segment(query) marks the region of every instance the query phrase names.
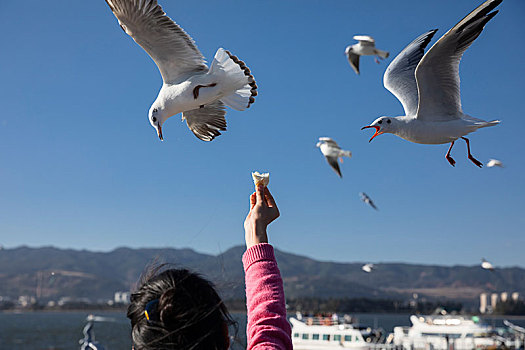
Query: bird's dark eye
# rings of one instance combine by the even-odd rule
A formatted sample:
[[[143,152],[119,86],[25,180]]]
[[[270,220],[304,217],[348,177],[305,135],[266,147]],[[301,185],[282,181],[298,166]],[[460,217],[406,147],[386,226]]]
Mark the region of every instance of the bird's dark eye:
[[[157,121],[157,118],[156,117],[152,117],[152,121],[155,122]]]
[[[382,124],[382,120],[380,120],[379,119],[378,124]]]
[[[387,119],[387,123],[390,124],[391,122],[391,120],[389,119]]]

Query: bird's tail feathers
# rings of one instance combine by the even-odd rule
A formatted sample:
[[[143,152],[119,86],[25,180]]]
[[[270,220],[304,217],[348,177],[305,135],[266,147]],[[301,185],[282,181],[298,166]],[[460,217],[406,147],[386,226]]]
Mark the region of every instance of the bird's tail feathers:
[[[378,49],[376,49],[376,52],[378,56],[384,59],[388,58],[389,56],[389,52],[380,50]]]
[[[493,121],[486,122],[484,126],[481,127],[493,126],[497,125],[502,121],[498,120],[491,120]]]
[[[250,107],[251,104],[255,101],[255,97],[257,94],[257,86],[254,78],[249,69],[244,62],[239,59],[228,51],[221,48],[219,48],[210,67],[210,74],[218,75],[224,78],[224,82],[227,88],[235,89],[234,93],[220,99],[221,101],[232,108],[238,110],[243,110]]]
[[[469,116],[466,116],[462,118],[470,122],[470,127],[471,131],[469,132],[472,132],[480,128],[488,127],[498,125],[500,122],[500,120],[496,120],[488,121],[481,119]]]
[[[487,121],[489,122],[483,121],[478,122],[480,123],[476,123],[477,128],[481,128],[493,126],[498,125],[500,122],[500,120],[493,120],[491,121]]]

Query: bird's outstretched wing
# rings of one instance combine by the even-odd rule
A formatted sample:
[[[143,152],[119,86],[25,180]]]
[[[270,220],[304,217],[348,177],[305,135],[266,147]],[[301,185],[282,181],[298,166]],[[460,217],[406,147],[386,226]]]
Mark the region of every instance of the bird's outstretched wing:
[[[361,42],[362,45],[368,45],[372,44],[373,45],[375,44],[375,40],[370,36],[366,35],[356,35],[352,38],[357,41]]]
[[[197,48],[193,40],[186,32],[167,16],[156,0],[105,0],[118,20],[122,29],[129,35],[150,55],[158,67],[165,83],[177,82],[178,78],[192,72],[208,70],[202,53]]]
[[[359,62],[360,56],[354,53],[350,50],[350,46],[346,49],[345,53],[347,57],[349,63],[352,68],[355,72],[355,73],[359,75],[360,74],[359,69]]]
[[[329,164],[339,176],[340,177],[342,178],[342,175],[338,161],[338,157],[326,156],[325,157],[326,159]]]
[[[218,100],[199,108],[183,112],[182,116],[186,121],[189,129],[194,133],[196,137],[204,141],[211,141],[217,136],[221,135],[220,131],[225,131],[227,126],[225,118],[226,111],[225,110],[225,105],[219,100]]]
[[[406,116],[415,116],[417,112],[418,102],[418,92],[415,74],[416,68],[424,54],[424,50],[438,29],[433,29],[419,36],[403,49],[389,65],[384,75],[383,79],[384,87],[388,90],[400,101],[403,106]]]
[[[498,11],[490,12],[502,2],[502,0],[488,0],[474,10],[458,23],[439,39],[423,57],[416,69],[416,77],[418,86],[419,100],[417,115],[418,119],[430,121],[442,121],[459,119],[462,113],[460,91],[459,63],[464,52],[481,33],[486,23],[496,15]]]
[[[324,142],[328,144],[333,147],[340,148],[336,142],[336,141],[332,139],[329,137],[319,137],[319,141]]]

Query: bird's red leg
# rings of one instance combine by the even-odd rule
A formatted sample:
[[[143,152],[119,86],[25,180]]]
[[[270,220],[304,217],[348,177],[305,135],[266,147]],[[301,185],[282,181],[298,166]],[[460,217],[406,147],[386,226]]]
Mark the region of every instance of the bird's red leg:
[[[377,57],[374,57],[374,59],[377,65],[378,64],[380,63]]]
[[[468,156],[469,160],[470,160],[476,165],[481,168],[483,165],[483,163],[482,163],[476,159],[472,156],[470,150],[469,139],[462,137],[466,142],[468,151]]]
[[[456,141],[452,141],[450,146],[446,155],[446,158],[449,163],[453,166],[455,166],[455,161],[450,155],[451,150],[455,142]]]

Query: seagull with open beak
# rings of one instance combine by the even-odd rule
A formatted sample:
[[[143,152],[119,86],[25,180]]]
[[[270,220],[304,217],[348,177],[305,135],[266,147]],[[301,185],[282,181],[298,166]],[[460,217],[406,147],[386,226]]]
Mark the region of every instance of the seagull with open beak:
[[[374,125],[375,122],[370,125],[362,127],[361,130],[363,130],[369,128],[375,128],[376,131],[375,132],[371,138],[370,138],[369,142],[371,142],[375,137],[384,133],[386,131],[381,131],[381,127],[378,125]],[[390,122],[391,124],[391,121]]]
[[[482,167],[482,163],[471,155],[469,139],[464,136],[481,128],[493,126],[499,124],[499,120],[487,121],[469,116],[462,111],[460,93],[459,63],[463,54],[481,33],[486,25],[499,11],[493,11],[503,0],[487,0],[464,18],[445,34],[424,54],[424,50],[437,30],[431,30],[421,35],[413,41],[391,62],[384,75],[383,84],[402,104],[405,112],[405,116],[387,117],[383,116],[361,129],[374,128],[375,132],[370,141],[382,133],[391,133],[411,142],[423,144],[440,144],[451,143],[445,158],[454,167],[456,162],[450,155],[454,142],[460,138],[466,142],[469,158],[477,167]]]

